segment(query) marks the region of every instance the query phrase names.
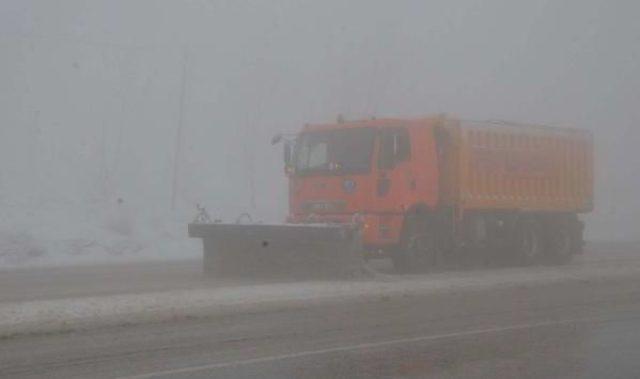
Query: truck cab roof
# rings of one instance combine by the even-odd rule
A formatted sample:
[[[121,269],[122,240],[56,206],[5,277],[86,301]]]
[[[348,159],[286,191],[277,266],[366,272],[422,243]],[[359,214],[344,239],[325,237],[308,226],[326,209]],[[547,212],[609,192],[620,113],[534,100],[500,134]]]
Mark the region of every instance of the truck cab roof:
[[[429,125],[435,121],[443,118],[443,116],[433,116],[431,117],[427,117],[411,119],[393,118],[375,118],[345,121],[328,124],[306,124],[303,129],[303,132],[323,130],[362,127],[379,127],[377,128],[404,126]]]

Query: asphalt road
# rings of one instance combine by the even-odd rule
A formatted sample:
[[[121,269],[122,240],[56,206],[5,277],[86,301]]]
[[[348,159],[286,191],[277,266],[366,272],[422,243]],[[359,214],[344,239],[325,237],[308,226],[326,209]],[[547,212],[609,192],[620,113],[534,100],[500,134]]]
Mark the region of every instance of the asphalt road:
[[[621,281],[576,283],[482,292],[469,292],[383,300],[373,303],[287,309],[275,312],[122,327],[72,333],[17,337],[0,341],[0,377],[15,378],[114,378],[269,378],[450,377],[550,377],[629,378],[640,375],[640,280],[627,278]]]
[[[72,333],[24,336],[0,340],[0,377],[15,378],[118,378],[358,378],[362,377],[437,378],[471,377],[476,378],[524,377],[545,378],[553,377],[620,378],[640,378],[640,278],[628,276],[603,280],[506,288],[498,290],[449,292],[329,306],[307,306],[260,313],[110,328]],[[590,254],[574,264],[608,265],[636,261],[633,250],[620,249],[617,255]],[[186,286],[193,282],[178,280]]]

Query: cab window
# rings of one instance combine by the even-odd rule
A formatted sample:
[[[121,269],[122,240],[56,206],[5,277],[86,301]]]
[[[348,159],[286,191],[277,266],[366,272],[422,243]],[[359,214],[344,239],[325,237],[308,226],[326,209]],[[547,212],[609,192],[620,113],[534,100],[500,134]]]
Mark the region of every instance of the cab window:
[[[404,128],[391,128],[387,129],[382,129],[380,133],[380,146],[378,164],[379,169],[391,169],[401,162],[408,160],[410,157],[411,152],[410,141],[408,131]]]

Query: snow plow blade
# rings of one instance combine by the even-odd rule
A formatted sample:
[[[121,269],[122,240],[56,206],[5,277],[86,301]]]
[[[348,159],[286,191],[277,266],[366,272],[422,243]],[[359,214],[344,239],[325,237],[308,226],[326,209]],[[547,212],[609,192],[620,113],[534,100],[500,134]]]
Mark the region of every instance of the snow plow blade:
[[[307,279],[340,278],[352,277],[362,270],[364,263],[361,246],[361,237],[357,227],[350,225],[318,225],[296,224],[274,225],[257,224],[251,225],[215,223],[217,224],[189,224],[188,229],[190,237],[203,239],[203,262],[205,275],[218,278],[269,278],[302,280]]]

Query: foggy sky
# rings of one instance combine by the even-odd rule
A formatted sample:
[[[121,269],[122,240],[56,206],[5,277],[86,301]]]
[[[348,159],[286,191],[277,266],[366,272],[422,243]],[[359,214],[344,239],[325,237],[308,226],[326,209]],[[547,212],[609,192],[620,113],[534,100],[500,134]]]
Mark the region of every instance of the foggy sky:
[[[297,130],[305,122],[327,122],[342,114],[349,118],[376,116],[412,117],[443,112],[470,119],[500,119],[593,129],[597,142],[596,212],[588,220],[590,238],[635,239],[640,214],[639,108],[640,4],[634,1],[347,1],[42,1],[2,0],[0,8],[0,207],[22,206],[28,209],[58,202],[70,207],[93,207],[123,196],[139,212],[154,215],[170,214],[172,180],[183,68],[185,68],[182,149],[178,158],[178,208],[174,215],[185,220],[192,215],[195,202],[202,202],[215,214],[227,219],[247,210],[265,220],[281,220],[286,212],[286,183],[282,172],[281,151],[268,145],[272,133]]]

